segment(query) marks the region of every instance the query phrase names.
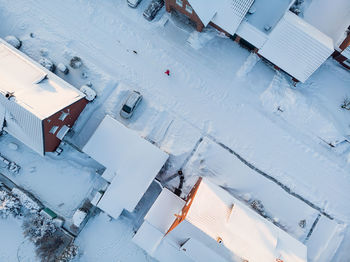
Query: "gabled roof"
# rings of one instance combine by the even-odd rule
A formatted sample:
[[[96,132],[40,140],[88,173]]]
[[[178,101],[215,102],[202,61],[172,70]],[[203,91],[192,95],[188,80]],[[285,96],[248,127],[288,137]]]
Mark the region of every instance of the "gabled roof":
[[[128,211],[132,212],[168,158],[167,154],[146,140],[142,138],[134,131],[129,129],[119,122],[111,117],[107,114],[82,150],[106,167],[107,171],[116,173],[114,177],[102,198],[98,203],[98,207],[114,218],[118,218],[123,209],[127,209]]]
[[[334,51],[332,39],[293,13],[288,11],[279,22],[270,34],[268,39],[259,51],[261,55],[301,82],[305,82],[317,69]]]
[[[195,195],[191,206],[186,217],[186,221],[190,223],[210,237],[216,240],[220,237],[224,246],[234,254],[251,262],[263,262],[274,261],[279,258],[286,262],[302,262],[307,261],[307,255],[306,246],[289,235],[253,211],[236,199],[225,190],[215,185],[206,179],[203,179]]]
[[[85,97],[86,96],[77,89],[44,68],[24,54],[11,46],[4,41],[0,39],[0,95],[4,96],[8,93],[12,93],[14,97],[13,102],[16,103],[40,119],[44,119],[64,108]]]
[[[192,0],[188,0],[190,4],[204,25],[206,27],[211,20],[214,23],[224,30],[233,35],[236,31],[241,22],[247,13],[254,0],[218,0],[214,1]]]

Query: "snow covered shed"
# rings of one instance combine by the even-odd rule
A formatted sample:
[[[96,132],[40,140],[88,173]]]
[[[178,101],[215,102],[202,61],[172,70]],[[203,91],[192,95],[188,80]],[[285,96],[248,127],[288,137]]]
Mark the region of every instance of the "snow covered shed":
[[[306,246],[247,207],[223,189],[215,185],[206,179],[199,179],[185,201],[165,189],[160,195],[145,217],[144,222],[134,237],[133,241],[144,249],[151,255],[160,261],[183,261],[187,262],[218,261],[238,261],[261,262],[279,261],[288,262],[307,262],[307,250]]]
[[[160,170],[168,159],[168,155],[157,147],[139,136],[135,131],[129,129],[107,114],[82,150],[107,168],[102,176],[111,183],[97,205],[99,208],[117,220],[123,209],[132,212]]]
[[[268,39],[258,52],[262,56],[301,82],[305,82],[326,60],[334,51],[333,43],[332,39],[293,13],[288,10],[270,34]]]
[[[165,0],[166,4],[166,8],[169,13],[173,9],[179,11],[187,16],[197,24],[197,30],[202,31],[203,27],[206,27],[209,23],[218,29],[228,34],[233,35],[236,31],[241,22],[247,13],[252,4],[255,0],[218,0],[214,1],[192,0]]]
[[[85,108],[87,101],[84,94],[51,72],[47,70],[27,56],[0,39],[0,131],[4,130],[41,155],[55,150],[66,133],[71,128],[81,112]]]

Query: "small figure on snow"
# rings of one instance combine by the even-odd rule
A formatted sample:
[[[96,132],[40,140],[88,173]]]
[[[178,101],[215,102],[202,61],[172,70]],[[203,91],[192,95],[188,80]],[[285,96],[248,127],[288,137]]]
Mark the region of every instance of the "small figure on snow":
[[[165,72],[165,75],[166,73],[169,77],[170,75],[170,70],[168,68]]]

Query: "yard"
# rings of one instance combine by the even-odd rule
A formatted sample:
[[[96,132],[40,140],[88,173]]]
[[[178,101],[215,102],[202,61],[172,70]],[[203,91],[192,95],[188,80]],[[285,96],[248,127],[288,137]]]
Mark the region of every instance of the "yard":
[[[345,236],[340,247],[328,246],[336,253],[333,261],[345,261],[349,259],[350,232],[346,227],[350,220],[349,197],[350,183],[350,145],[346,142],[337,147],[329,146],[342,142],[349,133],[349,111],[340,108],[345,97],[350,97],[350,74],[330,58],[305,84],[293,86],[289,78],[231,40],[211,28],[199,34],[181,17],[161,11],[153,22],[148,22],[141,16],[149,1],[144,0],[137,9],[130,9],[124,0],[112,1],[87,0],[83,1],[20,1],[0,0],[0,15],[3,19],[0,36],[15,35],[24,41],[21,50],[36,60],[43,57],[67,64],[72,56],[82,57],[83,67],[61,76],[76,87],[90,82],[99,96],[84,111],[67,139],[77,148],[82,148],[106,113],[111,115],[170,154],[170,163],[159,177],[170,189],[178,186],[178,178],[169,179],[180,167],[185,169],[185,188],[190,188],[199,175],[210,176],[212,180],[242,199],[258,199],[262,201],[270,218],[274,218],[293,236],[304,241],[318,215],[322,212],[330,216],[341,229],[337,234],[326,226],[317,233],[326,240],[334,236]],[[8,135],[0,137],[0,153],[22,166],[21,173],[11,178],[17,183],[29,190],[50,207],[69,219],[82,201],[103,185],[95,171],[102,167],[69,145],[65,146],[63,154],[57,157],[50,154],[44,159],[27,149]],[[127,261],[129,254],[136,261],[152,261],[144,252],[131,243],[132,230],[125,220],[110,221],[102,214],[90,221],[77,240],[82,252],[80,261],[116,260]],[[129,89],[139,90],[144,98],[131,121],[122,120],[119,115],[120,107]],[[241,158],[273,179],[268,179],[246,167],[231,154],[230,150],[238,154]],[[22,242],[13,226],[13,242]],[[303,230],[296,224],[307,218],[307,225]],[[284,201],[277,201],[270,193],[275,191]],[[18,151],[8,146],[10,142],[19,144]],[[293,196],[299,196],[314,207]],[[170,76],[163,73],[170,69]],[[326,225],[322,219],[320,225]]]

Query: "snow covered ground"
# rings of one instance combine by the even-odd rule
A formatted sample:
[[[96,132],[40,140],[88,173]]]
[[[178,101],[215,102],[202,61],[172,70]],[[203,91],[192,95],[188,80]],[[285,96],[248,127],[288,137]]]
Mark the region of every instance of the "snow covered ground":
[[[131,261],[149,261],[147,262],[155,261],[150,257],[141,249],[135,244],[131,240],[134,233],[130,221],[124,218],[121,218],[117,220],[112,220],[105,214],[102,213],[91,219],[76,240],[76,243],[80,248],[81,255],[72,261],[96,262],[97,261],[118,261],[122,262]]]
[[[350,95],[350,74],[330,59],[305,83],[293,87],[290,80],[234,42],[210,28],[199,35],[182,17],[166,14],[163,8],[153,23],[147,22],[141,15],[150,0],[144,0],[137,9],[130,9],[124,0],[78,0],[47,1],[41,0],[0,0],[1,38],[13,33],[23,41],[22,51],[37,60],[44,56],[67,65],[73,54],[82,58],[83,66],[80,70],[71,69],[71,73],[66,76],[58,74],[76,87],[91,82],[99,97],[85,109],[68,140],[81,149],[107,112],[172,155],[169,165],[160,178],[163,182],[189,160],[191,165],[202,148],[199,143],[204,136],[216,143],[221,143],[238,154],[249,163],[261,170],[333,218],[339,224],[350,222],[350,143],[342,142],[349,133],[349,112],[340,108],[342,101]],[[53,165],[60,170],[53,184],[50,176],[36,176],[29,172],[27,177],[20,173],[14,180],[36,194],[42,201],[68,217],[84,198],[99,184],[94,174],[96,164],[73,149],[68,149],[61,159],[49,156],[42,170],[54,170]],[[293,207],[294,215],[282,212],[285,202],[281,203],[272,198],[252,181],[244,180],[241,172],[236,175],[213,176],[213,181],[244,197],[248,191],[250,196],[262,200],[271,217],[278,218],[290,233],[301,240],[305,238],[311,222],[315,220],[318,212],[281,190],[276,183],[257,178],[281,195]],[[82,261],[95,261],[92,246],[97,245],[112,247],[120,238],[125,244],[125,254],[107,252],[105,262],[123,256],[135,248],[135,262],[149,259],[128,241],[132,234],[127,224],[119,220],[109,222],[103,214],[91,220],[78,238],[78,242],[85,251]],[[119,115],[120,106],[129,88],[141,91],[144,98],[131,121],[122,121]],[[0,151],[29,171],[39,157],[20,146],[19,153],[8,149],[8,137],[0,138]],[[334,261],[345,261],[349,259],[350,231],[347,232]],[[101,238],[99,242],[88,242],[92,238],[96,238],[113,227],[111,238]],[[194,165],[186,178],[202,174],[202,170]],[[308,219],[307,227],[302,230],[294,224],[303,218]],[[67,185],[67,194],[60,195],[61,189],[50,185]],[[177,178],[167,182],[169,187],[177,186]],[[186,189],[192,185],[194,179],[186,179]],[[163,74],[166,69],[170,69],[170,76]]]
[[[27,239],[25,239],[23,235],[22,222],[20,219],[14,218],[12,216],[0,220],[0,261],[14,261],[39,262],[35,255],[35,248],[34,244]]]
[[[49,154],[44,158],[21,143],[9,135],[0,136],[1,150],[1,154],[11,161],[15,161],[21,168],[20,174],[13,174],[6,170],[0,168],[0,172],[8,176],[13,182],[27,190],[33,194],[46,206],[47,206],[55,212],[66,219],[71,219],[74,213],[94,189],[99,189],[100,183],[100,176],[96,174],[96,169],[102,167],[86,156],[78,152],[67,145],[63,147],[64,151],[60,156],[56,156]],[[10,147],[11,143],[18,145],[18,149],[14,150]]]

